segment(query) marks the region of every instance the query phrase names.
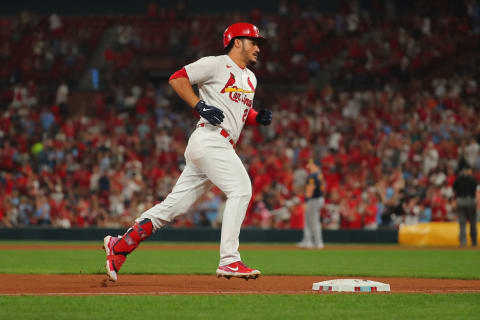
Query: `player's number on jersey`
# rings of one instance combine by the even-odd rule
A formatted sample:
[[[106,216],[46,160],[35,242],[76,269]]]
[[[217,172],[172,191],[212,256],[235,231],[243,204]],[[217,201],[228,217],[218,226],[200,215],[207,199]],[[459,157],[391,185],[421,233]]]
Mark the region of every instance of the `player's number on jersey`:
[[[243,114],[242,121],[245,122],[249,111],[248,107],[247,109],[245,109]]]

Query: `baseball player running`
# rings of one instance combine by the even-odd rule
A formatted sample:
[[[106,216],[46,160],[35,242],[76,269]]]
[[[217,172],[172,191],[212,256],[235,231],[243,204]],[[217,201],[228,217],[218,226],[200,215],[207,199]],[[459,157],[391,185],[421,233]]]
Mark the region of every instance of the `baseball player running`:
[[[306,201],[305,218],[304,225],[303,240],[296,245],[301,248],[315,248],[320,249],[324,247],[320,217],[319,213],[324,204],[323,189],[323,175],[318,163],[317,164],[312,158],[307,165],[307,169],[310,173],[307,179],[305,194]]]
[[[190,206],[215,184],[227,197],[221,232],[219,268],[215,271],[218,277],[258,278],[260,271],[246,266],[242,261],[238,250],[240,229],[252,194],[251,182],[245,169],[234,148],[245,123],[267,125],[272,122],[272,112],[268,110],[255,111],[252,107],[257,81],[253,72],[246,67],[256,63],[261,45],[267,41],[261,36],[257,27],[248,23],[235,23],[226,29],[222,38],[226,55],[204,57],[195,62],[185,66],[170,77],[169,83],[178,95],[201,116],[196,129],[190,136],[185,152],[186,165],[171,193],[163,201],[141,214],[134,225],[121,237],[105,236],[104,241],[104,249],[107,255],[106,264],[107,275],[111,281],[116,281],[118,273],[127,256],[154,232],[188,210]],[[199,98],[195,93],[192,86],[198,84]]]

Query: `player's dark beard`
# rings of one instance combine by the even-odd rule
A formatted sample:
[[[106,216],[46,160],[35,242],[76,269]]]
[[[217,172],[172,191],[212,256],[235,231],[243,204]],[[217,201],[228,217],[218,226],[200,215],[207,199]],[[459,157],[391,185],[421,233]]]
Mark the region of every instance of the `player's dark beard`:
[[[255,60],[250,59],[247,52],[243,47],[242,49],[242,53],[241,51],[242,55],[246,58],[244,59],[247,60],[247,65],[249,66],[253,66],[255,65],[257,61]],[[258,56],[257,54],[257,58],[258,60]]]

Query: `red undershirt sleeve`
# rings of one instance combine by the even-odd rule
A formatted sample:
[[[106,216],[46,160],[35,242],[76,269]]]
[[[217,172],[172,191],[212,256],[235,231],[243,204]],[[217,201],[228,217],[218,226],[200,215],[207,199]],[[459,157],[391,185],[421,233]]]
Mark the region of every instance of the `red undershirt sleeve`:
[[[177,71],[170,76],[169,80],[172,80],[178,78],[185,78],[189,79],[188,75],[184,67],[183,68]]]
[[[246,124],[251,125],[258,125],[258,123],[256,121],[256,117],[258,113],[259,112],[255,111],[252,107],[249,112],[246,120]]]

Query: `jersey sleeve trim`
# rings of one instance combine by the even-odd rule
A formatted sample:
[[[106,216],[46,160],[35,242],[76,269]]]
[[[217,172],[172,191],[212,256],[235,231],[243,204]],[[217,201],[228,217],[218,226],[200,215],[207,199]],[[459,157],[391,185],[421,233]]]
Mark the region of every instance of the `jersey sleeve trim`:
[[[179,78],[185,78],[189,79],[188,75],[184,66],[183,68],[177,71],[170,76],[169,80],[171,80]]]

